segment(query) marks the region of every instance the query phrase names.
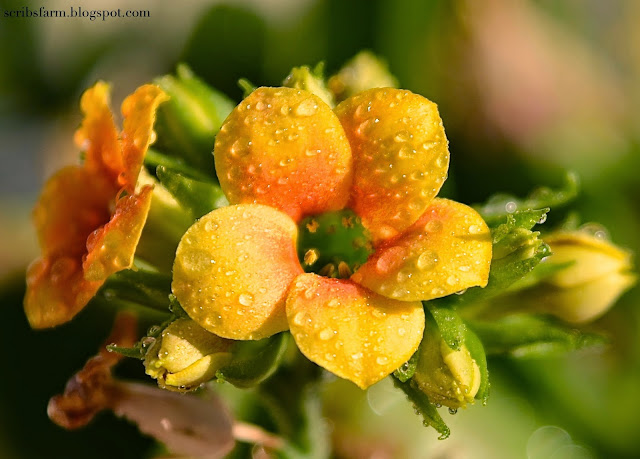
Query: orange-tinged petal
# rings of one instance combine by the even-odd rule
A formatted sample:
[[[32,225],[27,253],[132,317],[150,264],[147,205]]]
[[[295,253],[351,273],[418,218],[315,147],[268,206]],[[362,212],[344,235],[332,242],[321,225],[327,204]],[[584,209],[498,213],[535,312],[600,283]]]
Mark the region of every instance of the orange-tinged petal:
[[[220,208],[204,216],[188,229],[178,245],[174,266],[172,290],[189,316],[205,329],[221,337],[244,340],[265,338],[288,328],[285,310],[286,294],[290,284],[296,276],[303,272],[297,257],[296,249],[297,227],[290,217],[274,208],[256,204],[246,204]]]
[[[477,212],[466,205],[445,199],[436,198],[419,220],[401,235],[389,241],[385,241],[358,271],[352,276],[352,280],[382,295],[404,301],[427,300],[444,296],[474,286],[483,286],[487,284],[492,253],[492,245],[490,232],[486,224]]]
[[[448,144],[436,105],[422,96],[403,90],[388,88],[378,88],[363,92],[344,101],[336,107],[335,111],[344,128],[352,149],[354,165],[354,178],[350,205],[359,216],[377,241],[387,239],[400,233],[413,224],[424,212],[431,201],[437,194],[446,178],[449,160]]]
[[[140,238],[150,208],[153,188],[147,185],[136,195],[125,196],[117,201],[114,215],[108,223],[92,232],[86,240],[87,255],[83,263],[84,276],[87,281],[103,281],[112,274],[121,270],[130,268],[133,264],[134,254]]]
[[[109,204],[117,190],[100,176],[95,176],[84,168],[74,166],[70,166],[60,170],[46,182],[41,195],[33,211],[34,222],[39,239],[43,256],[58,255],[77,257],[85,253],[85,248],[87,237],[93,230],[109,221],[110,215]]]
[[[95,173],[105,174],[107,178],[115,181],[120,173],[124,170],[124,163],[118,138],[118,134],[109,105],[110,99],[110,87],[107,83],[100,81],[84,92],[81,98],[81,108],[84,114],[84,118],[81,126],[75,133],[75,142],[85,153],[85,167]]]
[[[411,357],[421,343],[425,318],[421,302],[402,302],[386,298],[368,290],[349,280],[326,278],[310,273],[300,275],[293,283],[287,299],[287,315],[291,332],[300,350],[307,358],[340,377],[350,380],[363,389],[379,381],[399,367]]]
[[[321,99],[307,91],[288,88],[271,88],[263,87],[256,90],[237,106],[225,121],[216,138],[214,153],[216,168],[222,189],[231,203],[255,203],[266,204],[281,210],[297,221],[304,216],[343,208],[348,199],[351,182],[351,151],[343,129],[334,113]]]
[[[125,99],[122,105],[122,113],[124,117],[122,138],[123,174],[120,178],[120,183],[130,192],[134,191],[144,156],[148,148],[155,140],[155,134],[153,127],[156,116],[156,110],[160,103],[166,101],[169,97],[157,86],[149,84],[140,87]]]
[[[61,170],[48,180],[34,209],[34,220],[42,251],[42,257],[34,262],[29,268],[27,274],[27,289],[24,302],[25,311],[32,328],[45,328],[55,326],[68,321],[82,309],[96,292],[101,284],[85,281],[82,270],[82,259],[85,252],[87,238],[94,229],[106,223],[110,218],[109,205],[110,195],[116,191],[108,183],[81,167],[71,166]]]
[[[95,294],[103,283],[84,280],[81,257],[52,256],[36,260],[29,268],[27,274],[27,289],[24,302],[25,313],[32,328],[46,328],[56,326],[71,320],[89,301]]]

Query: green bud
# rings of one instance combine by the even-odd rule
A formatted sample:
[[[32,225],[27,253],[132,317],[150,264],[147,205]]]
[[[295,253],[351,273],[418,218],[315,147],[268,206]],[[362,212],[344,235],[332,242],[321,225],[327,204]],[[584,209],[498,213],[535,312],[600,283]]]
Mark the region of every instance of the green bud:
[[[493,245],[493,261],[503,261],[506,263],[510,263],[527,259],[532,258],[542,243],[538,237],[540,232],[533,232],[524,228],[515,228]]]
[[[153,189],[150,209],[136,252],[136,256],[158,268],[167,272],[171,270],[178,244],[182,236],[194,221],[190,211],[182,206],[171,194],[167,189],[152,176],[142,167],[137,184],[138,188],[148,185],[152,185]]]
[[[323,69],[323,65],[319,64],[312,72],[308,66],[304,66],[293,68],[291,72],[286,78],[283,83],[283,86],[293,88],[306,90],[316,95],[331,107],[335,107],[335,103],[333,95],[328,89],[322,74]]]
[[[328,84],[331,91],[335,96],[336,102],[339,102],[351,96],[368,89],[382,87],[397,87],[398,83],[395,77],[389,72],[387,64],[372,53],[367,51],[362,51],[348,62],[343,67],[338,73],[330,78]]]
[[[233,102],[223,94],[215,90],[194,75],[186,65],[182,64],[177,67],[176,76],[166,75],[154,80],[170,97],[169,101],[163,104],[157,112],[156,129],[158,137],[155,147],[162,151],[182,157],[192,166],[211,173],[215,170],[212,154],[215,137],[222,123],[235,106]]]
[[[427,320],[423,341],[418,351],[419,355],[416,369],[412,379],[421,391],[427,395],[432,403],[444,405],[454,409],[465,407],[467,403],[472,403],[480,387],[482,379],[480,368],[465,345],[461,343],[460,350],[451,349],[442,338],[435,323],[431,320]]]
[[[233,341],[222,338],[210,333],[188,318],[180,318],[171,323],[149,349],[145,357],[144,364],[148,375],[158,380],[158,384],[162,387],[174,390],[188,390],[196,388],[201,384],[214,378],[216,371],[228,364],[231,359],[230,349]]]

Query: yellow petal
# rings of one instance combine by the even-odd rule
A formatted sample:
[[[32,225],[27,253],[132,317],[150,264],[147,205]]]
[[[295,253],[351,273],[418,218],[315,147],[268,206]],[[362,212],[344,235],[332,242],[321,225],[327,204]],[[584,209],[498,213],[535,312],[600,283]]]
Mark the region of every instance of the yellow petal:
[[[300,275],[293,283],[287,301],[287,315],[291,332],[300,350],[307,358],[331,372],[354,383],[363,389],[383,379],[409,359],[418,347],[422,338],[425,317],[421,302],[401,302],[380,296],[348,280],[326,278],[311,273]]]
[[[343,129],[334,113],[320,98],[306,91],[289,88],[270,88],[262,87],[255,91],[236,107],[226,120],[216,138],[214,153],[216,168],[222,189],[231,203],[255,203],[266,204],[281,210],[297,221],[304,216],[343,208],[348,200],[352,169],[351,150]]]
[[[492,251],[491,235],[487,226],[478,213],[466,205],[449,200],[436,198],[419,220],[401,235],[380,245],[376,251],[358,271],[352,276],[352,280],[382,295],[404,301],[427,300],[444,296],[474,286],[485,286],[488,280]]]
[[[436,105],[422,96],[414,94],[409,91],[389,88],[382,88],[365,91],[342,102],[335,110],[344,128],[352,149],[354,165],[354,179],[350,206],[361,218],[376,240],[388,239],[402,232],[411,225],[423,214],[430,202],[437,194],[446,178],[449,160],[448,144]]]
[[[172,290],[189,316],[205,329],[221,337],[244,340],[265,338],[288,328],[285,311],[285,299],[290,283],[302,270],[296,252],[297,227],[290,217],[275,209],[264,205],[249,204],[225,207],[215,210],[204,216],[187,230],[178,247],[174,264]]]

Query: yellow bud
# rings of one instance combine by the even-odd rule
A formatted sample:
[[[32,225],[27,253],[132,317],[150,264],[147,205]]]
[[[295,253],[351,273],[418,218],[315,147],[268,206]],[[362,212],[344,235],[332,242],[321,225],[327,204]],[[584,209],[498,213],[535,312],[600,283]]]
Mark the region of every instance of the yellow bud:
[[[150,348],[145,358],[144,364],[148,375],[158,380],[158,384],[162,387],[175,390],[187,390],[192,389],[213,378],[217,370],[227,364],[231,358],[230,348],[233,342],[217,336],[207,331],[190,319],[182,318],[171,323],[162,333],[160,337]]]
[[[630,272],[632,266],[630,253],[616,246],[609,241],[583,231],[560,231],[543,239],[551,248],[553,255],[544,262],[557,263],[573,263],[566,268],[545,279],[540,294],[535,301],[544,312],[554,315],[568,322],[579,323],[590,321],[604,314],[624,291],[631,287],[635,282],[636,276]]]
[[[481,381],[481,375],[479,367],[471,356],[469,350],[463,345],[457,350],[450,348],[441,337],[435,324],[427,325],[427,330],[420,347],[418,363],[413,378],[419,389],[425,393],[433,403],[447,406],[453,409],[465,407],[467,403],[472,403],[479,389]]]

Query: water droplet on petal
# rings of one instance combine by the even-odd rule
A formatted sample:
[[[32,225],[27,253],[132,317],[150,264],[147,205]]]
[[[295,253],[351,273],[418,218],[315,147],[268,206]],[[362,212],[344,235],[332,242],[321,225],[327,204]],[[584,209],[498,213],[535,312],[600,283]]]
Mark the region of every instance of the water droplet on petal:
[[[421,270],[428,270],[433,269],[437,265],[438,261],[438,257],[437,253],[431,250],[427,250],[420,254],[416,262],[416,266]]]
[[[441,228],[443,227],[442,223],[438,220],[429,220],[426,224],[424,228],[426,232],[434,233],[438,232],[443,229]]]
[[[379,356],[378,358],[377,356],[376,363],[379,365],[386,365],[388,362],[388,357],[384,356]]]
[[[318,335],[319,339],[325,341],[329,340],[335,336],[335,332],[331,329],[330,328],[326,328],[322,330],[321,330]]]
[[[249,306],[253,303],[254,297],[250,294],[240,294],[238,300],[241,305],[245,306]]]
[[[318,106],[313,99],[309,98],[301,102],[295,107],[293,111],[296,116],[310,116],[316,113]]]

